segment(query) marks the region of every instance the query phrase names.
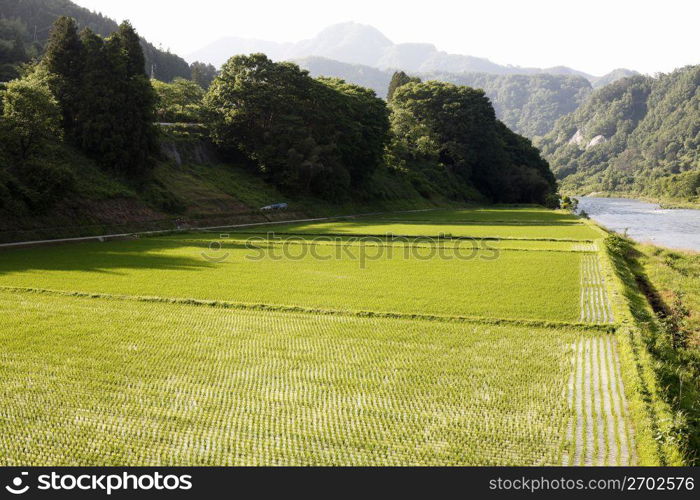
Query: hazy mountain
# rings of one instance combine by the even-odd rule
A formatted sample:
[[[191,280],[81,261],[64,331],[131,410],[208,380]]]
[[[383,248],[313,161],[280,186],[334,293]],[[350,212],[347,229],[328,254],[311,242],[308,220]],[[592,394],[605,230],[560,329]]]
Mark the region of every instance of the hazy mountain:
[[[280,43],[261,40],[230,37],[216,41],[189,55],[189,59],[207,62],[219,67],[233,55],[260,52],[264,53],[274,60],[286,60],[299,59],[312,56],[322,57],[352,64],[362,64],[372,66],[376,66],[384,51],[394,44],[380,32],[374,28],[356,23],[342,23],[325,29],[312,39],[301,41],[297,43]]]
[[[394,44],[378,30],[372,27],[355,23],[343,23],[326,28],[311,40],[305,40],[293,45],[287,54],[285,58],[293,59],[310,56],[319,56],[353,64],[361,64],[371,66],[377,66],[382,54]]]
[[[220,66],[233,55],[260,52],[265,53],[274,60],[284,60],[303,59],[309,57],[323,57],[345,63],[366,65],[381,69],[399,69],[414,73],[442,72],[447,73],[486,73],[506,75],[515,74],[546,74],[582,76],[593,82],[599,80],[609,83],[619,76],[629,76],[630,70],[615,70],[620,73],[599,78],[564,66],[541,69],[501,65],[484,58],[448,53],[438,50],[434,45],[427,43],[409,43],[395,44],[374,27],[351,22],[333,25],[325,29],[313,38],[295,43],[280,43],[232,37],[219,40],[189,55],[189,60],[199,60]]]
[[[594,91],[579,109],[558,121],[553,131],[539,142],[540,147],[566,188],[582,193],[600,191],[646,194],[653,196],[677,198],[691,198],[700,196],[700,66],[690,66],[657,77],[637,76],[622,79]]]

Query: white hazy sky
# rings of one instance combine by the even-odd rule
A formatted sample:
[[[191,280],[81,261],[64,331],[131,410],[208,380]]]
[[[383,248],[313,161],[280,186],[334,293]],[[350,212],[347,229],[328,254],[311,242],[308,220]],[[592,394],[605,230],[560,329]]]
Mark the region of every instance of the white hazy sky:
[[[339,22],[354,21],[375,26],[394,42],[428,42],[447,52],[484,57],[501,64],[538,67],[565,65],[599,76],[615,68],[625,67],[645,73],[666,72],[681,66],[700,63],[700,0],[557,0],[267,0],[73,0],[80,5],[118,20],[129,19],[143,37],[185,57],[190,53],[226,35],[284,42],[310,38],[327,26]]]

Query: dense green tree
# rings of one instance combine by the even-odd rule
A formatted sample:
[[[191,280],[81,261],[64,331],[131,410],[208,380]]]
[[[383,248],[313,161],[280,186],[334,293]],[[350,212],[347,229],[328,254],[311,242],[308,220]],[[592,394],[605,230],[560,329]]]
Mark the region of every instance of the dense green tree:
[[[72,18],[60,17],[53,26],[42,62],[47,71],[52,75],[51,86],[53,93],[58,100],[63,114],[63,126],[67,134],[72,138],[76,125],[76,118],[81,97],[81,82],[84,69],[84,60],[83,47],[78,35],[76,23]]]
[[[190,80],[177,78],[171,83],[166,83],[156,80],[152,80],[151,82],[158,96],[158,102],[156,112],[158,121],[174,123],[177,122],[184,122],[197,123],[202,121],[202,104],[205,93],[201,86]]]
[[[90,156],[97,159],[105,166],[113,166],[116,161],[115,157],[121,146],[121,139],[124,135],[122,122],[117,118],[124,106],[121,96],[124,92],[124,83],[126,72],[119,44],[114,40],[106,43],[103,38],[86,28],[80,35],[84,50],[85,70],[81,84],[81,97],[78,121],[79,126],[76,136],[76,144]]]
[[[421,82],[420,78],[408,76],[405,72],[401,71],[396,71],[393,75],[389,84],[387,95],[387,101],[391,102],[395,92],[398,88],[408,83],[419,83]]]
[[[6,85],[6,90],[2,92],[2,114],[0,118],[0,199],[0,206],[27,207],[33,211],[39,211],[47,209],[67,195],[71,190],[75,182],[75,178],[71,171],[64,167],[52,163],[48,157],[51,145],[60,141],[62,135],[60,110],[57,101],[51,92],[48,82],[48,76],[43,68],[38,68],[21,79],[14,80]]]
[[[145,60],[142,48],[141,49],[140,38],[129,21],[123,21],[120,25],[115,35],[119,39],[122,50],[123,50],[126,63],[126,72],[129,77],[138,76],[143,77],[147,76],[145,70]]]
[[[320,82],[335,91],[327,94],[334,98],[335,107],[331,108],[329,119],[336,124],[336,132],[339,136],[337,143],[342,162],[349,172],[353,186],[362,188],[366,185],[375,170],[379,168],[382,163],[384,150],[388,140],[389,121],[387,105],[371,90],[347,83],[339,79],[320,78]]]
[[[191,79],[201,87],[202,89],[207,90],[217,75],[217,69],[212,65],[197,61],[190,64],[191,75]]]
[[[60,18],[53,30],[41,65],[51,75],[49,80],[63,112],[63,126],[72,142],[102,164],[128,176],[138,175],[146,171],[157,148],[157,132],[154,125],[156,96],[144,69],[144,59],[139,37],[128,22],[123,23],[117,32],[105,41],[89,29],[84,30],[80,37],[75,33],[75,23],[72,19]]]
[[[157,133],[155,126],[155,107],[157,100],[157,96],[144,69],[144,57],[137,33],[127,21],[120,25],[118,32],[113,35],[109,42],[116,39],[124,58],[125,78],[122,96],[124,107],[121,112],[115,114],[115,119],[120,120],[125,131],[123,153],[116,165],[119,170],[133,174],[140,174],[148,168],[152,155],[158,150]]]
[[[4,133],[5,139],[10,146],[11,151],[17,156],[20,161],[24,161],[46,141],[61,139],[62,132],[60,122],[60,108],[49,87],[46,76],[41,71],[37,71],[27,77],[10,82],[3,93],[2,101],[2,112]]]

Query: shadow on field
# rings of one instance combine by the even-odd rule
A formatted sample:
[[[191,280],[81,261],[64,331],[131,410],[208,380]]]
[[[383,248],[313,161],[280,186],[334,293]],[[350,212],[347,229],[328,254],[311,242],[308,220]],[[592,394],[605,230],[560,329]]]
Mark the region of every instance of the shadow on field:
[[[146,238],[141,240],[78,243],[54,246],[0,251],[0,275],[29,271],[85,271],[120,275],[119,269],[189,270],[196,271],[212,267],[218,264],[206,260],[201,254],[207,250],[207,244],[187,241]],[[227,249],[245,248],[245,246],[227,242]]]

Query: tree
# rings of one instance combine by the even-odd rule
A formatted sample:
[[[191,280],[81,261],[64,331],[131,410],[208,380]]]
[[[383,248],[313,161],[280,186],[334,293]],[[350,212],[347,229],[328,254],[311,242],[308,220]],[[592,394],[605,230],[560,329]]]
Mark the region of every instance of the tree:
[[[124,107],[123,96],[126,71],[119,44],[114,41],[106,42],[88,28],[81,33],[81,39],[85,60],[85,70],[81,84],[81,98],[77,121],[76,142],[79,148],[104,166],[113,167],[116,163],[125,133],[120,115]]]
[[[390,102],[392,101],[395,91],[400,87],[406,84],[411,83],[419,83],[421,82],[420,78],[414,77],[409,77],[405,72],[401,71],[396,71],[393,75],[389,85],[387,96],[387,101]]]
[[[196,123],[202,121],[202,103],[205,92],[198,84],[192,81],[180,78],[176,78],[169,84],[156,80],[152,80],[151,82],[158,96],[157,115],[157,119],[162,122],[187,122]]]
[[[118,30],[114,36],[117,36],[126,59],[126,71],[128,76],[147,76],[145,72],[145,60],[139,37],[129,21],[124,21],[119,26]]]
[[[202,89],[207,90],[217,75],[216,68],[212,65],[197,61],[191,64],[190,67],[193,81],[199,85]]]
[[[60,109],[57,101],[52,94],[47,82],[46,75],[38,71],[25,78],[9,82],[3,95],[2,116],[8,139],[13,144],[11,148],[20,160],[24,161],[46,141],[61,139],[61,131],[60,122],[61,118]]]
[[[155,108],[157,97],[144,68],[145,60],[138,35],[130,24],[125,21],[120,26],[118,32],[114,34],[107,45],[114,41],[120,48],[124,58],[125,76],[121,96],[124,107],[121,112],[116,114],[116,118],[121,121],[125,133],[123,147],[123,154],[117,164],[118,169],[130,174],[140,174],[148,168],[151,157],[158,150],[157,131],[155,124]]]
[[[43,61],[43,65],[50,70],[63,71],[63,74],[52,74],[52,81],[58,81],[64,94],[72,96],[69,102],[73,123],[71,134],[74,143],[87,154],[106,167],[130,177],[138,176],[144,173],[150,165],[151,156],[157,151],[157,131],[154,124],[156,96],[144,69],[144,60],[139,37],[129,23],[124,22],[117,33],[104,40],[89,29],[83,31],[78,40],[80,48],[69,52],[80,58],[81,74],[77,80],[65,77],[68,72],[62,69],[67,65],[63,60],[69,51],[55,50],[48,61]],[[54,31],[58,34],[52,38],[57,46],[62,47],[66,43],[57,43],[67,37],[57,35],[64,32],[73,33],[62,19]]]
[[[42,62],[47,71],[53,76],[50,81],[52,91],[61,106],[63,118],[63,127],[68,135],[72,138],[76,125],[76,118],[80,99],[82,74],[84,69],[84,63],[83,47],[79,38],[75,21],[71,18],[65,17],[59,17],[53,25]]]
[[[339,134],[338,145],[343,164],[350,174],[352,185],[357,188],[364,188],[370,179],[373,172],[382,164],[385,147],[388,141],[389,125],[388,110],[383,100],[379,99],[373,91],[356,85],[349,84],[342,80],[331,78],[320,78],[319,81],[333,90],[337,107],[331,110],[332,114],[331,120],[335,122]]]

